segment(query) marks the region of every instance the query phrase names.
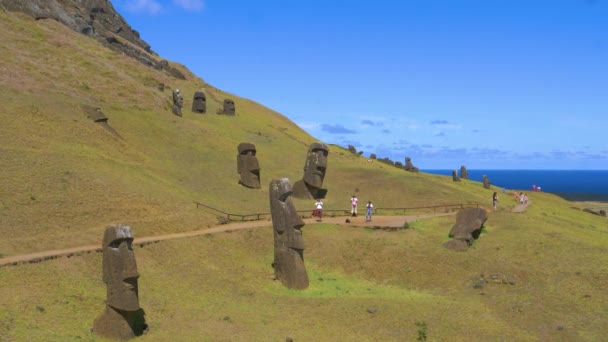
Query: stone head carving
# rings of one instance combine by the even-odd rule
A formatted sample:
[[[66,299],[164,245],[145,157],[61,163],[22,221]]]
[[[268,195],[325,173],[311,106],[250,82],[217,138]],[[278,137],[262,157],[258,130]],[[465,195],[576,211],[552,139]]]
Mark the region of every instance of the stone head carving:
[[[260,169],[258,160],[256,156],[256,149],[254,144],[248,143],[242,143],[238,145],[237,166],[237,171],[240,175],[239,183],[250,188],[260,188]]]
[[[487,175],[483,175],[482,178],[483,187],[487,189],[490,189],[491,187],[491,183]]]
[[[145,321],[145,312],[139,307],[138,290],[138,281],[139,275],[132,247],[133,238],[129,225],[114,225],[106,228],[102,244],[103,258],[103,279],[107,287],[107,294],[105,310],[100,316],[95,319],[92,331],[96,334],[112,339],[123,340],[142,335],[148,327]]]
[[[199,113],[206,113],[206,97],[204,92],[198,91],[194,93],[194,94],[192,106],[192,112]]]
[[[304,174],[303,179],[294,184],[294,196],[298,198],[306,198],[313,199],[323,198],[319,191],[323,183],[326,172],[327,165],[328,149],[326,145],[319,142],[315,142],[309,146],[304,167]]]
[[[468,179],[469,175],[468,177],[468,172],[465,166],[463,164],[460,169],[460,178],[464,179]]]
[[[183,107],[183,98],[179,89],[175,89],[172,94],[173,98],[173,105],[172,110],[173,114],[174,114],[178,116],[182,116],[181,108]]]
[[[235,115],[236,110],[235,109],[235,104],[233,100],[231,99],[225,99],[223,105],[223,114],[226,115]]]
[[[292,192],[292,186],[287,178],[280,179],[273,179],[270,184],[269,194],[274,236],[274,261],[273,265],[275,272],[275,277],[280,280],[283,284],[289,288],[302,289],[307,288],[309,283],[303,258],[304,245],[301,228],[305,225],[298,215],[291,198]]]
[[[461,180],[457,173],[457,170],[453,170],[452,173],[452,180],[456,182],[460,181]]]
[[[419,172],[419,169],[413,165],[413,164],[410,157],[406,157],[405,160],[405,164],[404,168],[406,171],[413,172]]]
[[[139,276],[136,263],[135,256],[131,247],[133,237],[129,226],[125,225],[117,225],[106,228],[103,241],[103,280],[107,287],[107,297],[106,301],[107,305],[117,309],[129,311],[134,311],[139,309],[138,290],[138,280]]]

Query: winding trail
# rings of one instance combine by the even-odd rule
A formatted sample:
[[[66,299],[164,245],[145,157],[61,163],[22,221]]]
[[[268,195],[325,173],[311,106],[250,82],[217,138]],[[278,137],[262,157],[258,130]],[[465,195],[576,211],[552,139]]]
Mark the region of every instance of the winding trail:
[[[455,215],[456,211],[447,213],[436,213],[400,216],[373,216],[372,222],[365,222],[365,216],[351,217],[327,217],[323,218],[322,223],[340,224],[345,226],[360,227],[395,228],[403,227],[406,222],[417,219],[444,216]],[[218,233],[223,232],[229,232],[255,228],[271,226],[272,224],[270,220],[261,220],[257,221],[235,222],[209,228],[185,232],[138,238],[134,239],[133,244],[141,246],[166,240]],[[27,254],[17,255],[0,258],[0,267],[12,265],[16,265],[28,263],[36,263],[61,257],[71,257],[82,253],[101,252],[102,249],[99,243],[94,245],[86,245],[62,249],[50,250]],[[303,221],[308,225],[321,222],[316,218],[307,218]],[[347,218],[352,222],[344,223]]]

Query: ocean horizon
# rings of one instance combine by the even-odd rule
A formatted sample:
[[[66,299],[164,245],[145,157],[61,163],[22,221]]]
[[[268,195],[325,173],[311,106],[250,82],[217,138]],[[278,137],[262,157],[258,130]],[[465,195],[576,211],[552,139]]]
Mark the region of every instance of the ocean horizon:
[[[524,170],[473,169],[467,170],[470,178],[468,179],[481,182],[483,175],[487,176],[492,185],[501,189],[533,192],[533,186],[541,186],[541,191],[555,194],[568,200],[577,201],[608,201],[608,170]],[[419,171],[428,173],[448,176],[452,177],[452,170],[437,169],[421,170]],[[460,176],[460,170],[458,169],[458,173]]]

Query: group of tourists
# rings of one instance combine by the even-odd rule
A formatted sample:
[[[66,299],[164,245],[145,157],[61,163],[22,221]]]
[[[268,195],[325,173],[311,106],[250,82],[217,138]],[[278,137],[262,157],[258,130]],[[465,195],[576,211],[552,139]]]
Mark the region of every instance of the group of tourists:
[[[315,203],[315,208],[313,211],[313,216],[317,216],[320,222],[322,220],[323,210],[323,203],[321,199],[317,199]],[[352,217],[356,217],[358,213],[358,205],[359,199],[354,195],[350,198],[351,209],[351,213],[350,211]],[[372,221],[372,217],[374,205],[370,200],[366,205],[366,222]]]

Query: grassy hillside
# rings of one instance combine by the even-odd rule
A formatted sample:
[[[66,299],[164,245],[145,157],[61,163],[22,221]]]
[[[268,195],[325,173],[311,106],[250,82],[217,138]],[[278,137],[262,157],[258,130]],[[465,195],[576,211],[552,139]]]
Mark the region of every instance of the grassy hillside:
[[[502,195],[498,212],[491,212],[482,237],[465,254],[443,249],[453,216],[412,221],[409,229],[393,233],[321,223],[304,227],[305,258],[311,281],[310,289],[291,292],[272,279],[272,233],[269,225],[251,230],[167,241],[135,248],[140,275],[140,301],[151,330],[138,340],[284,341],[287,336],[299,341],[374,340],[413,341],[427,336],[429,341],[599,341],[608,329],[608,296],[604,288],[608,281],[608,220],[573,208],[573,204],[548,193],[531,193],[531,205],[522,215],[509,212],[516,203]],[[96,41],[76,33],[53,21],[33,19],[0,11],[0,234],[0,257],[100,242],[104,227],[112,223],[129,223],[136,238],[204,228],[217,224],[216,214],[194,206],[194,200],[233,213],[269,212],[267,184],[275,177],[301,178],[307,146],[316,140],[283,116],[252,101],[218,90],[181,67],[188,80],[179,81],[100,46]],[[89,332],[95,317],[104,309],[105,287],[101,280],[101,254],[92,253],[40,263],[0,268],[0,341],[63,341],[100,340]],[[472,180],[453,183],[450,177],[410,173],[353,155],[341,148],[331,145],[325,187],[329,188],[326,209],[347,209],[349,196],[356,193],[362,201],[372,200],[378,208],[477,202],[490,204],[491,192]],[[262,171],[262,189],[253,190],[237,185],[236,148],[241,141],[255,143]],[[85,117],[82,105],[101,107],[121,139]],[[209,115],[191,114],[192,93],[202,88],[207,94]],[[185,102],[181,119],[171,114],[171,88],[182,88]],[[238,115],[231,117],[213,114],[226,96],[235,100]],[[312,209],[312,201],[295,200],[297,209]],[[168,86],[164,91],[157,90],[160,82]]]

